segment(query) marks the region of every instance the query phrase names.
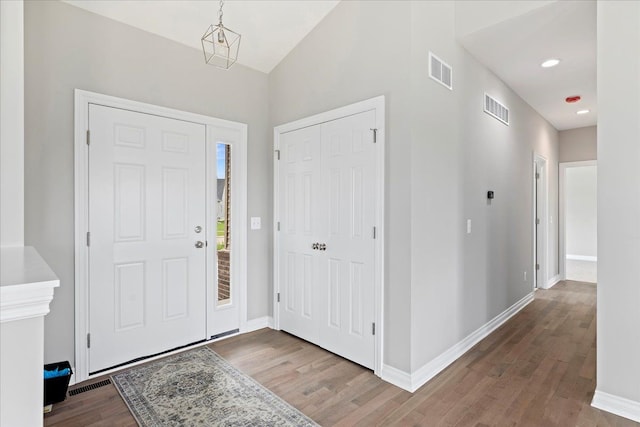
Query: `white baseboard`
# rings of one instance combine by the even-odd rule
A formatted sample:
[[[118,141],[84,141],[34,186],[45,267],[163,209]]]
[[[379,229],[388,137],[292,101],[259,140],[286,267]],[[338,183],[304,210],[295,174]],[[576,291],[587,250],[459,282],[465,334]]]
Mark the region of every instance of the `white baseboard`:
[[[593,262],[597,262],[597,256],[587,256],[583,255],[567,254],[566,257],[567,260],[588,261]]]
[[[385,381],[390,383],[398,387],[411,392],[412,384],[411,374],[388,365],[384,364],[383,363],[380,377]]]
[[[255,331],[260,329],[267,328],[273,328],[273,318],[270,316],[264,316],[254,319],[248,320],[240,329],[240,333],[246,333]]]
[[[547,281],[546,285],[545,285],[544,289],[549,289],[556,285],[560,280],[561,282],[561,277],[558,273],[558,275],[556,275]]]
[[[640,402],[634,401],[597,390],[596,390],[592,401],[591,406],[629,419],[640,423]]]
[[[430,380],[465,353],[471,348],[503,324],[527,305],[534,300],[533,292],[531,292],[500,314],[443,353],[411,374],[383,364],[381,376],[382,379],[412,393]]]
[[[71,368],[72,374],[70,378],[69,385],[69,386],[77,384],[76,383],[75,366],[72,366]]]

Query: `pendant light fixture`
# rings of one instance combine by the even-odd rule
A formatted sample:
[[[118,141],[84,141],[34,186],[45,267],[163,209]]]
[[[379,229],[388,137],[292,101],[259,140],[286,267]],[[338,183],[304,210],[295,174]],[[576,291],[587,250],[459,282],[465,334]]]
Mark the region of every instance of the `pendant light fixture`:
[[[220,0],[220,4],[218,14],[219,20],[218,24],[211,24],[201,39],[205,61],[208,64],[224,69],[229,69],[237,60],[239,50],[241,35],[231,30],[224,26],[222,21],[224,0]]]

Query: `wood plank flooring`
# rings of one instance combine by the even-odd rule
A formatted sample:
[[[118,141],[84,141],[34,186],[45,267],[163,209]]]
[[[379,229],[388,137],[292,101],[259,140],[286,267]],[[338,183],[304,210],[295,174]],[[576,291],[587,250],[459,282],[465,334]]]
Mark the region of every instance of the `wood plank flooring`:
[[[558,284],[550,290],[537,291],[533,302],[512,319],[473,348],[431,381],[413,394],[406,392],[377,378],[372,372],[285,333],[266,329],[214,343],[211,347],[234,366],[252,377],[323,426],[558,426],[612,426],[623,427],[640,425],[629,420],[592,408],[590,404],[595,387],[596,348],[595,285],[568,281]],[[69,397],[65,402],[54,405],[53,412],[45,416],[45,426],[136,426],[135,422],[113,385]]]

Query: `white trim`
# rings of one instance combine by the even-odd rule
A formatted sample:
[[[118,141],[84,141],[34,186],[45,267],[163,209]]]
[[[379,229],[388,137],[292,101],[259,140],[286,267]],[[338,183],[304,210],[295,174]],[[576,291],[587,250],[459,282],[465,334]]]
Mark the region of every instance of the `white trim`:
[[[383,364],[382,379],[412,393],[422,386],[454,362],[475,345],[485,338],[534,300],[534,293],[531,292],[481,327],[411,374]]]
[[[590,160],[588,161],[564,162],[559,162],[559,215],[558,213],[559,223],[558,237],[559,243],[559,273],[562,280],[566,279],[566,214],[565,191],[566,181],[566,170],[569,168],[591,166],[597,166],[597,160]]]
[[[24,137],[25,131],[24,122],[25,91],[24,18],[24,1],[0,1],[0,62],[1,66],[0,89],[0,247],[24,247],[25,215],[25,156]]]
[[[566,257],[567,260],[588,261],[591,262],[597,262],[597,256],[589,256],[581,255],[567,254]]]
[[[281,125],[274,127],[274,149],[279,150],[280,134],[372,110],[375,112],[377,134],[376,147],[376,197],[375,218],[377,233],[375,244],[374,298],[376,331],[375,340],[374,373],[380,377],[383,365],[384,321],[384,273],[385,255],[384,251],[385,233],[385,219],[384,215],[385,199],[384,185],[385,181],[385,117],[385,96],[376,97]],[[279,197],[277,156],[274,155],[274,222],[273,226],[274,240],[273,278],[274,282],[273,307],[274,328],[279,330],[279,320],[277,296],[279,289],[278,265],[279,243],[277,226],[279,218],[278,203]]]
[[[596,390],[592,399],[591,406],[620,416],[640,423],[640,402],[635,401],[621,397],[597,390]]]
[[[544,289],[550,289],[562,280],[560,275],[558,274],[548,280],[544,287]]]
[[[240,173],[236,187],[246,186],[246,158],[247,124],[240,123],[125,99],[76,89],[74,93],[75,100],[74,125],[74,195],[75,217],[75,365],[75,378],[78,383],[90,378],[88,370],[88,351],[85,338],[88,331],[89,314],[88,307],[89,301],[87,289],[88,279],[88,252],[85,243],[85,234],[88,229],[88,153],[86,142],[86,132],[89,128],[88,123],[89,104],[95,104],[134,111],[202,124],[206,126],[207,140],[213,135],[212,129],[224,128],[233,131],[240,132],[240,143],[235,151],[238,163],[232,165]],[[247,266],[246,243],[246,195],[236,195],[238,212],[233,212],[237,220],[234,227],[238,232],[237,251],[239,259],[235,260],[235,286],[239,293],[240,309],[240,327],[246,323],[246,272]],[[239,161],[243,154],[244,162]],[[98,375],[105,375],[104,371]],[[155,360],[151,358],[144,361]]]
[[[412,378],[411,374],[396,368],[389,365],[383,364],[380,377],[385,381],[405,390],[411,391],[412,385]]]
[[[54,287],[59,287],[59,280],[45,282],[24,284],[12,286],[2,286],[0,298],[0,323],[8,322],[44,316],[50,312],[49,305],[53,298],[54,292]]]
[[[0,323],[45,316],[49,312],[49,306],[54,294],[54,288],[59,286],[59,279],[33,247],[8,247],[0,249],[0,257],[2,265],[0,284]]]
[[[269,316],[265,316],[249,320],[245,322],[243,326],[240,330],[240,333],[246,333],[255,331],[261,329],[265,328],[269,328],[273,329],[273,317]]]

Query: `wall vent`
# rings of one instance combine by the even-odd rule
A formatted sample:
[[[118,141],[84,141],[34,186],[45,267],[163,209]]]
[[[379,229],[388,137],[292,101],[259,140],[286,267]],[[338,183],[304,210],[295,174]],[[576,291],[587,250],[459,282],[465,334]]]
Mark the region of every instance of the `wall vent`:
[[[451,90],[453,89],[452,82],[452,67],[443,61],[431,52],[429,52],[429,76],[434,80]]]
[[[484,111],[488,114],[507,125],[509,125],[509,109],[501,103],[494,98],[489,95],[485,93],[484,106]]]

